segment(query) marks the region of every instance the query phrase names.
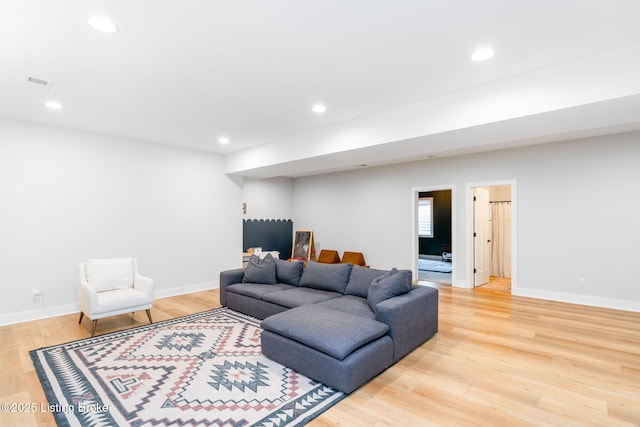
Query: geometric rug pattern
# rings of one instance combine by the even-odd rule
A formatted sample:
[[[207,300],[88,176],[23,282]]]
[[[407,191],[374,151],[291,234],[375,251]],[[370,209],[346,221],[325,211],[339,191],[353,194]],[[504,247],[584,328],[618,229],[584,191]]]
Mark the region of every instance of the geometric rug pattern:
[[[57,426],[300,426],[341,400],[344,394],[304,376],[267,358],[261,353],[259,320],[225,308],[221,308],[91,338],[33,350],[30,354],[49,403],[48,411],[53,413]]]

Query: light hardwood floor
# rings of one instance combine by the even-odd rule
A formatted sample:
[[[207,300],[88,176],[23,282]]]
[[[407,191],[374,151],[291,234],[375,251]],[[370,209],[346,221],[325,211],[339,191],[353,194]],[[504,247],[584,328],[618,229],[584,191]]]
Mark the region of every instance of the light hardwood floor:
[[[439,334],[311,422],[309,426],[426,426],[430,425],[463,426],[583,426],[587,425],[614,426],[640,425],[640,313],[588,307],[512,296],[507,292],[484,289],[467,290],[440,286]],[[28,353],[29,350],[89,336],[90,323],[87,318],[79,326],[77,314],[13,325],[0,328],[0,402],[46,402]],[[219,306],[217,290],[155,300],[152,312],[155,321],[181,316]],[[0,413],[0,426],[55,426],[51,414],[16,414]],[[142,312],[98,321],[98,334],[146,323],[146,314]]]

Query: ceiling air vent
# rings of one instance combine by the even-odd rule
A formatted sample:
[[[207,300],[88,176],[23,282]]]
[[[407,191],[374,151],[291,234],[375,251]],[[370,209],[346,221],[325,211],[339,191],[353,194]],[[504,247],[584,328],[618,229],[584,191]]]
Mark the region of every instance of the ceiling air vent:
[[[26,76],[25,81],[25,83],[31,86],[41,87],[42,88],[49,89],[52,83],[50,81],[43,79],[31,76]]]

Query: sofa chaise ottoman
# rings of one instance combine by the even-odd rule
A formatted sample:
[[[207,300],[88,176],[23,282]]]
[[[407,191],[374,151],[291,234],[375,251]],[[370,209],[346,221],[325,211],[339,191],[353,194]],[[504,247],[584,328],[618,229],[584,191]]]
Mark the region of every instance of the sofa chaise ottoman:
[[[434,335],[438,328],[438,292],[436,288],[412,285],[410,270],[379,270],[348,264],[325,264],[308,261],[305,268],[301,262],[292,262],[266,257],[261,260],[256,257],[251,259],[245,269],[228,270],[220,273],[220,301],[222,305],[263,320],[261,324],[263,331],[261,336],[262,352],[268,357],[309,377],[346,393],[350,393],[387,368]]]
[[[262,351],[266,356],[307,376],[316,379],[329,386],[347,393],[351,392],[367,381],[380,373],[393,363],[393,342],[387,334],[389,327],[385,324],[375,320],[340,312],[316,305],[298,307],[266,318],[261,324],[263,331],[261,337]]]

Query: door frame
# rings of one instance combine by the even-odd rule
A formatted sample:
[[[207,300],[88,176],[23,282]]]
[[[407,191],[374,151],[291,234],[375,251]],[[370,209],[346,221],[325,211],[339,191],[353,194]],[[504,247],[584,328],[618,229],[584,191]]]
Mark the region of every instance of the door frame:
[[[473,243],[474,248],[472,261],[474,273],[472,281],[472,287],[481,286],[477,283],[485,284],[489,282],[492,261],[491,250],[492,229],[490,196],[491,192],[489,187],[472,187],[473,203],[472,211],[474,219],[473,228],[471,231],[474,238]]]
[[[518,282],[517,241],[517,180],[500,180],[498,181],[490,181],[467,183],[465,192],[466,202],[466,223],[467,227],[466,238],[467,272],[468,282],[466,287],[470,288],[474,288],[474,260],[473,229],[474,225],[473,202],[473,189],[480,187],[493,187],[497,186],[510,185],[511,189],[511,287],[511,293],[515,296],[518,292]]]
[[[410,248],[411,256],[411,270],[416,282],[418,279],[418,267],[419,245],[418,227],[417,223],[418,217],[418,205],[419,193],[423,192],[440,191],[451,191],[451,222],[452,268],[452,286],[455,286],[457,275],[457,269],[456,254],[457,250],[456,213],[456,184],[445,184],[443,185],[417,186],[411,188],[411,244]]]

